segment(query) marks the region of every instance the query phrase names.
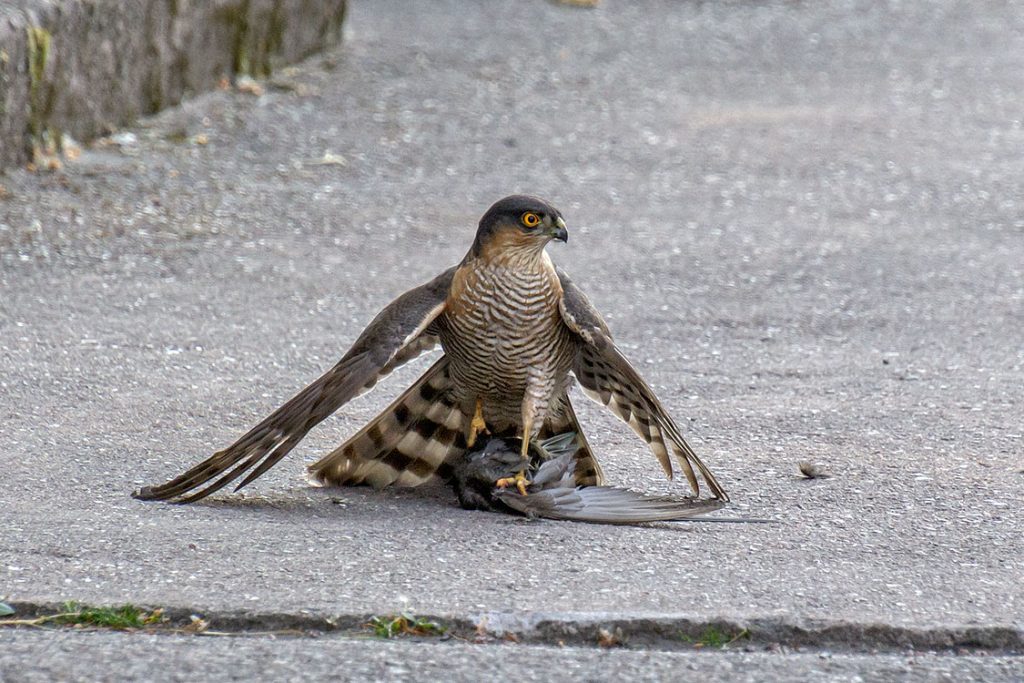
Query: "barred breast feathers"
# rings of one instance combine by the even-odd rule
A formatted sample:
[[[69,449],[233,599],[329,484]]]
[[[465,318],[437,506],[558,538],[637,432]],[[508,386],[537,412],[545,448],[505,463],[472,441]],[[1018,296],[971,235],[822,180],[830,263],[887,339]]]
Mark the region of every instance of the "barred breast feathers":
[[[575,338],[562,322],[559,306],[563,290],[553,264],[545,252],[507,249],[468,260],[456,271],[439,331],[442,346],[452,362],[451,370],[461,401],[484,397],[486,406],[493,417],[517,421],[527,387],[546,395],[533,397],[545,408],[555,393],[563,389],[576,353]],[[538,371],[548,379],[540,388],[536,381]]]

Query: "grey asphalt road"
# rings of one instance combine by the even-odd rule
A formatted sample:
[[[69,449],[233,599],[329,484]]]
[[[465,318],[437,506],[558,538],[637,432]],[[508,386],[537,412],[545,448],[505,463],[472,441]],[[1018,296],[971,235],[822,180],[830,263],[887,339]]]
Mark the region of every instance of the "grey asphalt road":
[[[625,620],[649,617],[842,625],[863,629],[1002,629],[1024,640],[1024,78],[1024,17],[1011,2],[605,3],[590,11],[548,2],[411,3],[354,1],[343,48],[273,77],[262,95],[220,91],[158,116],[52,174],[7,173],[0,184],[0,465],[4,471],[0,600],[174,606],[202,613],[383,614],[404,610],[469,619],[606,614]],[[544,195],[563,210],[572,237],[550,253],[584,288],[734,500],[725,513],[773,518],[778,524],[618,528],[525,520],[460,510],[449,492],[309,488],[303,469],[374,415],[426,366],[406,369],[320,426],[293,454],[247,489],[186,507],[132,501],[131,489],[164,480],[228,443],[332,364],[385,302],[462,257],[482,210],[502,195],[523,191]],[[638,655],[580,652],[551,660],[579,663],[581,676],[601,678],[663,657],[705,671],[827,672],[820,655],[770,655],[752,652]],[[104,646],[138,656],[191,647],[169,637],[2,632],[0,671],[9,673],[33,651],[40,667]],[[584,401],[580,413],[612,484],[679,494],[686,483],[664,481],[654,458],[611,416]],[[1020,678],[1022,660],[933,657],[924,677]],[[461,648],[350,642],[374,661],[468,657]],[[239,646],[288,662],[320,651],[314,643],[252,639]],[[892,663],[858,640],[836,675],[867,676]],[[508,663],[532,656],[524,645],[479,655]],[[197,639],[193,656],[227,657],[230,646]],[[832,477],[805,481],[799,462],[814,462]]]
[[[993,681],[1019,679],[1020,657],[1000,656],[953,657],[922,653],[876,656],[859,654],[735,652],[726,656],[700,652],[651,652],[614,649],[535,647],[526,652],[516,645],[475,646],[455,643],[441,644],[311,639],[202,638],[175,636],[21,632],[4,637],[4,661],[49,654],[33,671],[3,679],[27,683],[81,678],[82,671],[93,671],[92,681],[111,681],[164,679],[189,683],[228,674],[232,680],[304,681],[309,680],[368,681],[397,680],[419,681],[480,680],[489,671],[502,680],[531,681],[574,680],[626,680],[630,681],[699,680],[759,683],[766,680],[807,680],[854,683],[867,680],[948,681],[958,680]],[[111,668],[111,652],[116,652],[123,665]]]

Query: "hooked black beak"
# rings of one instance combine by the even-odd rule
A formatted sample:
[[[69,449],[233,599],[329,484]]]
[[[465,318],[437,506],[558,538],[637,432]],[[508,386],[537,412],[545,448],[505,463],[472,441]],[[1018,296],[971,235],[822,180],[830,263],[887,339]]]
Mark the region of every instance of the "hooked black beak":
[[[553,239],[563,242],[567,242],[568,238],[568,232],[564,220],[560,217],[558,217],[550,231],[550,233]]]

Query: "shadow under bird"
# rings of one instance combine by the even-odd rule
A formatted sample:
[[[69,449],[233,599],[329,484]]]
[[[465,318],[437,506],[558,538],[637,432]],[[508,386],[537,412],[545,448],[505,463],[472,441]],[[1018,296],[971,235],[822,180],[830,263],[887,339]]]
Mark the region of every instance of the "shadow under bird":
[[[525,459],[531,442],[567,432],[577,433],[578,446],[571,475],[577,486],[601,485],[604,477],[579,424],[567,393],[575,379],[586,393],[611,409],[645,440],[668,476],[673,477],[673,458],[699,496],[698,471],[715,499],[728,500],[725,491],[689,445],[654,393],[613,343],[609,328],[581,290],[553,263],[544,249],[551,240],[568,241],[567,227],[559,211],[542,199],[515,194],[497,202],[482,216],[472,246],[460,263],[392,301],[371,322],[337,364],[232,444],[163,485],[142,488],[132,495],[143,500],[197,501],[244,476],[236,490],[250,483],[288,454],[314,426],[398,367],[439,344],[445,353],[416,382],[351,438],[309,468],[313,481],[331,485],[416,486],[436,478],[451,481],[457,467],[483,435],[521,437],[520,455]],[[510,476],[518,491],[527,492],[529,480],[525,466]]]

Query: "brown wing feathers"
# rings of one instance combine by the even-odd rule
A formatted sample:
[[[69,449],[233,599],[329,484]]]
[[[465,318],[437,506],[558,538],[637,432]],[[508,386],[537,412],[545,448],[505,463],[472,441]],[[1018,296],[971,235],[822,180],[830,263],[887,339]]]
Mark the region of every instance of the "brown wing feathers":
[[[669,454],[670,448],[695,493],[699,493],[699,484],[693,467],[698,469],[715,497],[725,501],[728,497],[711,472],[690,447],[651,389],[614,344],[606,325],[583,292],[560,269],[558,273],[563,289],[561,309],[564,322],[580,336],[580,349],[573,371],[583,389],[593,398],[610,408],[646,441],[667,474],[672,477],[672,466]]]
[[[578,380],[587,393],[610,408],[647,442],[668,475],[672,477],[672,466],[668,454],[670,448],[695,493],[699,493],[699,484],[693,468],[699,470],[715,497],[726,501],[728,497],[711,472],[690,447],[671,418],[664,410],[654,393],[614,345],[609,342],[601,349],[590,345],[583,347],[574,370]]]
[[[190,495],[180,498],[179,502],[190,502],[201,499],[230,483],[252,468],[257,468],[237,486],[242,487],[263,473],[287,454],[313,427],[355,396],[373,386],[379,378],[436,343],[436,338],[429,330],[430,323],[442,312],[454,269],[451,268],[427,284],[406,292],[382,310],[364,331],[338,364],[279,408],[230,446],[163,485],[143,488],[132,495],[143,500],[165,500],[181,496],[200,487],[219,476],[213,483]]]

